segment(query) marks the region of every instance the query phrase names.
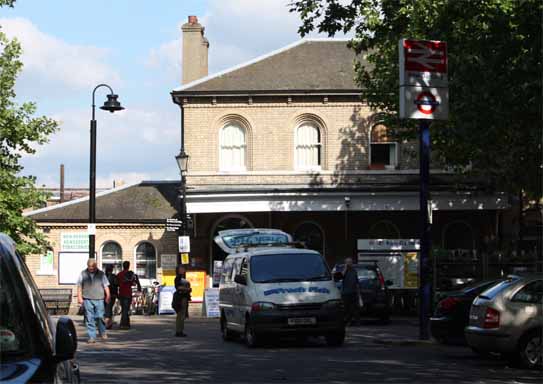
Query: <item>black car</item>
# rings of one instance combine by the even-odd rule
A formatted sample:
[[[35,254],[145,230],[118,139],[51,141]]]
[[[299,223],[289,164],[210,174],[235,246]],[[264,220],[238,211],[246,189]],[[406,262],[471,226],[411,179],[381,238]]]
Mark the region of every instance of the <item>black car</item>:
[[[376,262],[372,261],[366,263],[352,264],[357,272],[360,291],[363,304],[361,308],[361,314],[380,319],[384,323],[388,323],[390,319],[390,304],[388,286],[392,285],[392,281],[389,280],[385,281],[384,277]],[[332,270],[333,275],[339,289],[341,290],[341,285],[342,273],[345,267],[345,264],[336,264]]]
[[[15,243],[6,234],[0,234],[0,382],[13,383],[37,382],[54,383],[79,383],[79,369],[73,358],[77,348],[77,337],[73,322],[68,318],[60,318],[54,327],[52,319],[48,316],[44,303],[27,267],[22,258],[15,250]]]
[[[501,279],[489,280],[474,282],[463,288],[457,291],[452,291],[442,296],[437,304],[434,315],[430,320],[430,324],[432,336],[438,341],[443,343],[460,342],[464,342],[464,328],[469,324],[469,314],[471,305],[474,300],[479,294],[495,285],[501,281]]]

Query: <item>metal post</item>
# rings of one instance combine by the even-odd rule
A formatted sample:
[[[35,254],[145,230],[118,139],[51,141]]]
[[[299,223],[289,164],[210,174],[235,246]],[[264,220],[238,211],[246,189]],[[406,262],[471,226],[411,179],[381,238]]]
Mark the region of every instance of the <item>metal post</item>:
[[[430,143],[429,122],[425,120],[420,120],[419,140],[420,172],[420,204],[421,226],[421,247],[419,265],[419,339],[424,340],[429,339],[429,321],[431,306],[431,295],[432,289],[430,256],[431,248],[431,227],[429,219],[428,203],[429,197],[429,175],[430,153]]]
[[[89,200],[89,224],[96,224],[96,212],[95,208],[96,190],[96,131],[95,108],[93,101],[93,117],[90,124],[90,177]],[[89,258],[94,258],[95,250],[95,234],[89,234]]]

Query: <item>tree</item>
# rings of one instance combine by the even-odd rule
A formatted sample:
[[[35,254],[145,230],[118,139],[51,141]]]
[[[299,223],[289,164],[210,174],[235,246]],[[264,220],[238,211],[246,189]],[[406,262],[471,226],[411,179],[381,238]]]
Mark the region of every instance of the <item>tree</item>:
[[[36,104],[28,102],[18,105],[14,100],[16,96],[14,89],[16,79],[24,64],[20,60],[22,49],[16,38],[10,41],[0,29],[0,232],[6,233],[16,241],[18,249],[22,254],[36,253],[41,251],[47,243],[44,236],[37,228],[33,220],[23,216],[23,210],[44,205],[46,201],[46,195],[35,188],[35,177],[21,175],[23,168],[19,161],[23,154],[34,154],[36,145],[46,144],[49,135],[56,131],[58,123],[46,117],[33,117],[36,110]],[[0,6],[13,6],[14,0],[0,0]]]
[[[383,113],[383,120],[402,138],[412,138],[417,134],[414,121],[398,121],[399,91],[398,42],[402,38],[409,38],[446,41],[448,45],[450,112],[448,121],[431,123],[432,150],[438,153],[439,161],[465,171],[467,165],[472,163],[470,174],[483,176],[495,189],[516,194],[523,193],[537,200],[542,199],[542,120],[541,109],[542,81],[541,48],[543,2],[535,0],[353,0],[349,2],[336,0],[297,0],[290,3],[291,12],[299,13],[302,23],[298,32],[303,36],[316,29],[332,36],[338,32],[354,32],[354,37],[349,44],[359,54],[364,55],[369,65],[356,64],[357,81],[361,88],[362,97],[370,106]]]

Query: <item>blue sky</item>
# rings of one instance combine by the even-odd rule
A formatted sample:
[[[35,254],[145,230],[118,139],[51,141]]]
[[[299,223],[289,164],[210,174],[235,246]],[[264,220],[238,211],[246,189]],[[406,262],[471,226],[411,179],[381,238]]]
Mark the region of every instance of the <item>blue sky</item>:
[[[299,39],[297,32],[299,21],[296,15],[288,12],[288,0],[164,0],[157,1],[131,0],[104,1],[44,0],[18,0],[14,9],[0,8],[0,25],[5,33],[20,40],[24,50],[23,59],[25,66],[17,84],[18,101],[35,101],[38,106],[38,113],[53,117],[61,123],[60,131],[51,137],[51,141],[38,149],[37,154],[23,159],[24,173],[37,176],[39,185],[58,186],[60,163],[65,164],[67,186],[84,187],[88,184],[89,132],[91,93],[95,85],[104,82],[112,86],[127,110],[114,114],[97,111],[98,130],[97,181],[100,187],[110,187],[115,179],[130,183],[147,180],[178,179],[178,172],[174,158],[179,148],[179,111],[170,98],[170,91],[180,85],[181,71],[180,27],[190,15],[196,15],[205,27],[210,44],[209,59],[210,73],[214,73],[284,46]],[[107,93],[104,89],[97,94],[97,105],[102,103]]]

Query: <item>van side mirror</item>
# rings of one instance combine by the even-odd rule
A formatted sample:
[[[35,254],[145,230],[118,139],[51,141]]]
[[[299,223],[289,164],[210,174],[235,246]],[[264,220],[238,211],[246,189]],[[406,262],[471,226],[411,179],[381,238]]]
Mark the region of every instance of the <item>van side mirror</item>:
[[[247,280],[246,276],[242,275],[236,275],[234,279],[235,282],[242,285],[247,285]]]
[[[77,336],[75,327],[71,319],[66,317],[63,317],[58,320],[56,329],[55,342],[55,360],[60,362],[61,361],[70,360],[74,358],[75,353],[77,349]]]
[[[386,284],[387,287],[389,287],[395,284],[394,283],[392,280],[386,280],[385,284]]]
[[[341,279],[342,281],[343,275],[340,271],[336,271],[333,276],[333,280],[336,282],[339,282]]]

